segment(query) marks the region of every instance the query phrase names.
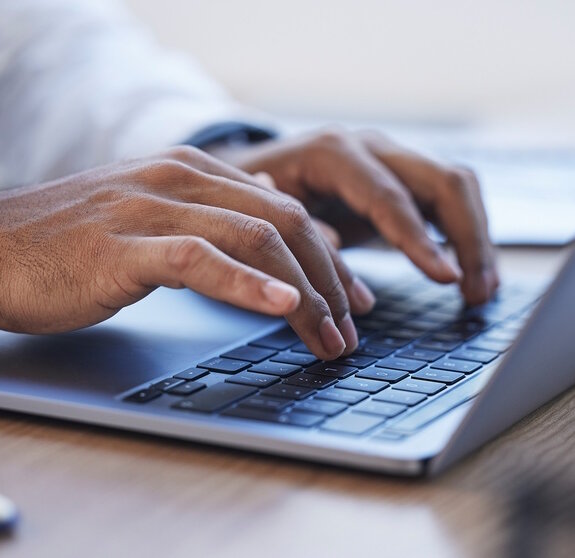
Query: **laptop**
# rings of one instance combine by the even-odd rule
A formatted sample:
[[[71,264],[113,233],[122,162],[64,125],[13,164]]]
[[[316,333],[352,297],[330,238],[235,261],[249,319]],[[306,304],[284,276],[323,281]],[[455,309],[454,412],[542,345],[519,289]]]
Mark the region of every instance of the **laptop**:
[[[105,426],[391,474],[411,476],[436,475],[575,383],[575,345],[571,328],[575,309],[575,255],[571,255],[550,286],[512,283],[504,284],[496,299],[478,308],[463,308],[456,286],[440,286],[401,266],[398,254],[366,249],[346,251],[345,257],[373,286],[379,299],[372,313],[356,320],[362,343],[353,355],[330,362],[319,362],[298,339],[283,320],[243,311],[184,290],[161,289],[102,324],[65,334],[38,336],[0,332],[0,409]]]

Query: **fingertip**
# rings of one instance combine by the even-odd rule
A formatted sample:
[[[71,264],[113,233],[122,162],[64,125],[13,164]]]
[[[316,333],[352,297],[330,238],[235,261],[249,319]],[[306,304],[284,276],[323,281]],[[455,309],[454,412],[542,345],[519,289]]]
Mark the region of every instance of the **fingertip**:
[[[359,342],[357,332],[353,320],[348,311],[344,317],[339,323],[339,329],[344,339],[345,343],[345,348],[343,354],[349,354],[353,352],[357,347]]]
[[[350,290],[350,302],[353,312],[359,314],[364,314],[369,312],[374,307],[376,300],[375,296],[369,287],[358,277],[354,277]]]
[[[461,268],[455,263],[450,260],[447,255],[441,252],[437,252],[435,259],[433,263],[433,268],[429,274],[431,278],[441,283],[461,283],[464,279],[464,274]]]
[[[328,360],[334,359],[340,356],[346,348],[346,342],[330,316],[325,316],[320,323],[319,330],[320,339],[325,353],[325,355],[321,355],[321,358]]]
[[[499,285],[498,273],[494,270],[484,270],[477,273],[466,275],[461,284],[461,290],[466,303],[473,306],[486,303],[493,297]]]

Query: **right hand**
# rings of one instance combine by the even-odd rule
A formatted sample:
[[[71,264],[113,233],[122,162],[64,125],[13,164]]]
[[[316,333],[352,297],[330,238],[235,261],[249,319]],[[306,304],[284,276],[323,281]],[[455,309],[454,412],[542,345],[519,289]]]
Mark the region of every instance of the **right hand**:
[[[0,268],[0,328],[17,332],[48,333],[66,331],[98,323],[149,294],[156,286],[183,287],[241,307],[273,315],[283,315],[317,357],[328,360],[355,349],[358,340],[350,314],[370,311],[374,299],[363,283],[350,272],[331,245],[323,239],[300,202],[269,187],[247,174],[190,147],[177,147],[160,156],[104,167],[41,185],[0,192],[0,250],[3,262]]]

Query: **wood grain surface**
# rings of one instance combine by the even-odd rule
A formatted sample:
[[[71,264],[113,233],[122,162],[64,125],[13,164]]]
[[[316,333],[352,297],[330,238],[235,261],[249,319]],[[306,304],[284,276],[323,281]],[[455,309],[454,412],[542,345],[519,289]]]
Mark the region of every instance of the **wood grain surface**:
[[[147,436],[8,413],[0,413],[0,492],[17,502],[22,515],[20,524],[14,535],[0,539],[0,556],[10,558],[67,557],[197,557],[232,558],[255,557],[423,556],[452,557],[573,557],[575,550],[575,389],[545,406],[436,480],[405,480]],[[554,266],[562,256],[516,251],[505,255],[509,267]]]

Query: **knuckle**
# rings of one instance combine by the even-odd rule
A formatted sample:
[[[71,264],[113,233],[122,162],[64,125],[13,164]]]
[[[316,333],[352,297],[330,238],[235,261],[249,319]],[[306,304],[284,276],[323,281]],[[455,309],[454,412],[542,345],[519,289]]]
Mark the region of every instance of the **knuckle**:
[[[307,306],[306,310],[310,316],[322,316],[331,315],[330,307],[324,298],[319,294],[310,286],[307,293],[307,302],[304,302],[304,306]]]
[[[358,131],[359,137],[371,144],[379,144],[384,145],[391,144],[391,140],[389,136],[374,128],[364,128]]]
[[[238,265],[230,268],[224,276],[219,278],[220,280],[219,288],[221,289],[225,288],[225,290],[231,293],[241,293],[245,291],[249,281],[249,276],[243,268]]]
[[[342,306],[346,306],[344,305],[345,298],[343,288],[341,282],[335,277],[333,277],[326,286],[325,291],[325,297],[330,300],[338,300]]]
[[[280,206],[280,213],[282,216],[284,221],[291,227],[299,231],[305,229],[309,229],[311,226],[311,219],[306,209],[298,200],[289,199],[282,202]]]
[[[459,195],[463,194],[473,188],[478,188],[478,181],[475,174],[471,169],[460,167],[450,167],[444,174],[444,189],[448,194],[452,195],[454,194]]]
[[[368,210],[368,215],[377,222],[380,221],[388,221],[397,217],[398,211],[404,212],[404,209],[410,205],[410,201],[409,194],[404,190],[386,185],[382,185]]]
[[[323,129],[314,137],[313,142],[320,150],[337,151],[343,148],[348,143],[348,136],[343,128],[336,126],[331,126]]]
[[[176,272],[181,273],[190,268],[201,267],[202,263],[208,256],[210,252],[211,246],[208,241],[200,237],[184,237],[180,238],[175,238],[170,244],[165,255],[166,265],[175,270]]]
[[[149,180],[154,183],[159,183],[157,185],[187,183],[194,177],[194,170],[181,161],[167,157],[153,163],[147,168],[146,175]]]
[[[240,225],[240,236],[247,247],[255,251],[270,252],[277,250],[283,241],[274,225],[262,219],[251,218],[244,220]]]
[[[165,152],[168,159],[171,159],[177,161],[187,161],[192,160],[199,157],[203,157],[203,152],[197,148],[189,145],[178,145],[170,148]]]
[[[409,194],[405,190],[395,187],[389,187],[384,190],[386,202],[394,207],[403,206],[409,204]]]

